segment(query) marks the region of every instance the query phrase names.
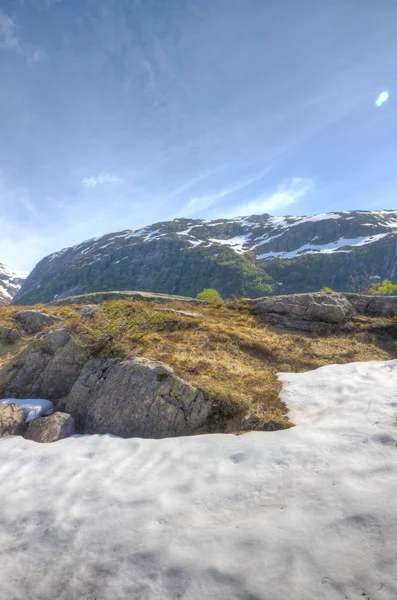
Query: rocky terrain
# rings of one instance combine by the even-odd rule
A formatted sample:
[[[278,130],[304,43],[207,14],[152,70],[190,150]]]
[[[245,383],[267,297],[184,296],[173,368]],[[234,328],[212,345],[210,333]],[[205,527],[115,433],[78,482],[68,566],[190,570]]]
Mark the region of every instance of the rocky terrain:
[[[52,422],[46,417],[26,435],[46,440],[60,439],[64,435],[62,427],[71,415],[67,431],[90,434],[107,433],[123,437],[142,437],[157,438],[189,435],[194,433],[284,429],[291,426],[286,408],[280,400],[277,372],[299,372],[334,363],[389,359],[397,357],[397,297],[376,297],[353,294],[315,293],[213,303],[186,301],[182,298],[138,295],[89,304],[92,294],[79,298],[79,303],[60,304],[28,310],[10,306],[0,308],[0,398],[42,398],[53,402],[56,412]],[[22,430],[21,415],[8,406],[3,409],[5,421],[3,435]],[[48,433],[44,424],[52,425]]]
[[[84,242],[75,247],[63,249],[43,259],[34,269],[13,301],[17,305],[30,305],[90,292],[134,290],[189,296],[194,296],[205,287],[215,288],[225,297],[244,297],[254,298],[272,294],[306,292],[316,291],[326,286],[338,291],[364,291],[375,281],[383,279],[397,280],[397,211],[385,210],[381,211],[348,211],[304,217],[257,215],[212,221],[206,220],[176,219],[170,222],[157,223],[137,231],[127,230]]]
[[[24,281],[28,275],[28,273],[14,270],[0,263],[0,306],[4,305],[9,304],[14,297],[20,289]]]

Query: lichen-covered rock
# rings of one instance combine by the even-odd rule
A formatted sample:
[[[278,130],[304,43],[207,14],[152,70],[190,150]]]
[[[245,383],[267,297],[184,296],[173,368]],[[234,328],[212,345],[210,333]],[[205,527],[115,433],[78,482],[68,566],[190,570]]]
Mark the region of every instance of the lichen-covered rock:
[[[24,332],[30,334],[37,333],[50,326],[57,322],[61,322],[63,320],[58,317],[52,315],[48,315],[44,313],[38,311],[30,310],[26,310],[17,312],[13,315],[13,319],[17,321],[21,326]]]
[[[47,333],[36,339],[26,348],[18,360],[15,373],[8,383],[4,392],[4,396],[23,398],[32,397],[45,398],[51,400],[57,400],[68,394],[72,386],[77,379],[89,355],[86,349],[80,344],[72,339],[66,328]]]
[[[329,294],[325,293],[314,293],[312,294],[301,294],[261,298],[256,300],[250,301],[254,311],[266,320],[272,315],[282,315],[288,318],[297,319],[307,321],[318,321],[330,324],[341,324],[346,322],[355,314],[355,309],[349,301],[344,295],[336,293]]]
[[[26,429],[25,420],[24,414],[21,408],[14,404],[5,405],[0,402],[0,437],[3,437],[11,435],[23,435]]]
[[[16,328],[8,327],[2,327],[4,326],[0,327],[0,341],[12,344],[19,340],[21,336],[19,332]]]
[[[72,338],[67,329],[60,329],[43,335],[32,342],[21,355],[14,374],[3,393],[7,396],[20,398],[39,397],[52,400],[58,410],[64,410],[74,417],[78,430],[85,433],[109,433],[126,437],[135,436],[157,438],[190,434],[206,423],[212,409],[212,402],[203,392],[176,376],[168,366],[148,359],[138,358],[121,362],[115,359],[97,358],[90,356],[90,350],[77,340]]]
[[[354,307],[359,314],[368,316],[391,317],[397,315],[397,296],[379,296],[355,294],[346,293],[345,296]]]
[[[87,433],[109,433],[124,437],[134,437],[157,438],[192,434],[198,427],[205,424],[210,414],[212,406],[211,402],[204,393],[175,375],[171,368],[163,364],[143,358],[137,358],[121,362],[113,359],[90,358],[80,376],[74,385],[65,403],[65,410],[74,416],[78,430]]]
[[[24,437],[26,439],[40,443],[51,443],[63,439],[72,435],[75,433],[75,426],[74,419],[68,414],[60,412],[56,412],[49,416],[42,417],[30,423]]]

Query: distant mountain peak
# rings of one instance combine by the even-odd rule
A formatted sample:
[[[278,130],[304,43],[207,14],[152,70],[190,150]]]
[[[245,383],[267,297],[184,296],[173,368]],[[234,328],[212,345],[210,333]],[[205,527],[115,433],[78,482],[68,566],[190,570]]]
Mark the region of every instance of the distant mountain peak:
[[[397,210],[347,211],[318,214],[310,216],[289,216],[254,215],[212,220],[181,218],[152,224],[137,230],[126,230],[91,239],[70,248],[66,248],[43,259],[29,276],[14,302],[19,303],[48,302],[55,297],[95,291],[134,290],[168,293],[193,296],[204,287],[215,287],[223,296],[244,295],[252,297],[277,292],[314,291],[326,286],[342,291],[363,289],[371,277],[397,278]]]
[[[14,297],[20,289],[24,280],[27,278],[28,274],[27,272],[12,269],[1,263],[0,264],[0,305],[9,304]]]

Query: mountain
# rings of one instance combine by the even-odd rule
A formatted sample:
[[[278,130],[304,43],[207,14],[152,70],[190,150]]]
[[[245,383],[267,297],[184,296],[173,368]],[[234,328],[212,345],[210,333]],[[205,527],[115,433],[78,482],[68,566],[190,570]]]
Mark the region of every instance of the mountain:
[[[27,278],[28,273],[14,270],[0,263],[0,306],[3,305],[9,304],[21,287],[23,282]]]
[[[339,291],[359,291],[365,289],[372,281],[386,278],[397,281],[397,210],[376,211],[347,211],[309,216],[285,216],[255,215],[230,219],[207,220],[179,219],[155,224],[136,231],[127,230],[106,235],[57,252],[40,261],[15,297],[12,303],[29,305],[87,292],[114,290],[140,290],[194,296],[205,287],[214,287],[225,297],[240,296],[257,297],[269,294],[314,291],[326,286]]]

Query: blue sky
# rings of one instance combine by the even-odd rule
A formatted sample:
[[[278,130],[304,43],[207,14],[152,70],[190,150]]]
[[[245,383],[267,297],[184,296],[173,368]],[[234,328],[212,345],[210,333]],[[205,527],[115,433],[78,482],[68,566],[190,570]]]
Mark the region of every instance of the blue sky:
[[[0,261],[16,268],[31,269],[44,255],[94,236],[179,217],[217,218],[248,214],[307,214],[334,210],[395,208],[397,204],[396,134],[397,62],[397,5],[395,0],[141,0],[0,0]],[[390,91],[390,99],[378,109],[374,103],[383,90]]]

